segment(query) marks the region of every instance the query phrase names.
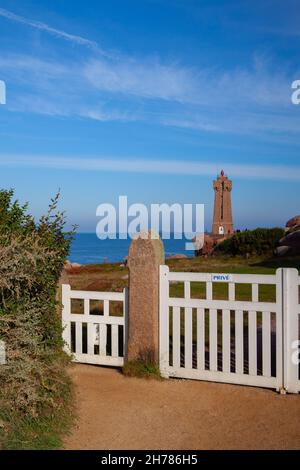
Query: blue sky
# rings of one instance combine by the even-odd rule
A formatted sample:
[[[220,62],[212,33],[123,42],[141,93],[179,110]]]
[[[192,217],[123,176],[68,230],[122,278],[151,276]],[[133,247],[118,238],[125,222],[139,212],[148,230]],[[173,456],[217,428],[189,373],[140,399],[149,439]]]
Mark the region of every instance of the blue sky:
[[[233,214],[236,228],[282,225],[292,216],[299,213],[300,153],[300,107],[291,103],[291,83],[300,77],[299,51],[300,47],[299,21],[300,17],[299,1],[293,0],[223,0],[152,0],[66,1],[50,0],[28,1],[0,0],[0,79],[7,83],[7,104],[0,107],[0,157],[1,187],[14,187],[20,201],[29,201],[31,210],[37,216],[44,211],[50,199],[60,187],[62,194],[61,207],[67,211],[69,222],[79,224],[79,231],[94,231],[97,221],[95,214],[97,205],[103,202],[117,203],[118,195],[127,195],[130,203],[205,203],[206,228],[210,229],[213,203],[212,180],[222,167],[233,180]]]

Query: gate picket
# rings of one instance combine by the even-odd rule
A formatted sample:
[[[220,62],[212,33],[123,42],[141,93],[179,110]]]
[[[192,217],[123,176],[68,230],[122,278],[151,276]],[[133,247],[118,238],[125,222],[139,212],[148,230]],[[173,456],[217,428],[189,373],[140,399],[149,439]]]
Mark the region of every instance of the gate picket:
[[[88,350],[88,354],[90,355],[94,354],[95,336],[95,328],[97,326],[93,323],[88,323],[87,328],[87,338]]]
[[[81,354],[82,352],[82,323],[80,322],[76,322],[75,325],[76,336],[75,337],[75,352]]]
[[[102,356],[106,356],[107,338],[107,325],[105,324],[101,324],[100,327],[100,355]]]
[[[203,308],[197,308],[197,369],[201,370],[205,370],[205,312]]]
[[[173,310],[173,365],[176,369],[180,368],[180,355],[181,336],[180,315],[180,308],[178,307],[174,307]]]
[[[118,357],[118,325],[112,325],[111,328],[111,336],[112,352],[112,356],[114,357]]]
[[[230,359],[231,355],[230,334],[230,310],[226,309],[225,308],[222,312],[222,360],[223,358],[222,365],[222,369],[224,373],[229,373],[230,371]]]
[[[262,357],[263,371],[263,375],[266,377],[271,377],[271,331],[270,316],[270,312],[262,312]]]
[[[218,347],[217,340],[217,310],[215,309],[210,309],[209,312],[209,369],[212,371],[217,371],[217,351]]]
[[[192,328],[192,309],[190,308],[185,308],[184,310],[185,322],[184,333],[185,343],[185,356],[184,354],[185,359],[184,363],[186,368],[191,369],[192,369],[192,347],[193,343]]]
[[[257,373],[257,322],[256,311],[249,311],[248,314],[248,353],[249,357],[248,361],[249,363],[249,374],[252,375],[256,375]]]
[[[238,374],[243,374],[244,370],[244,343],[243,320],[243,311],[241,310],[236,310],[235,313],[235,372]]]

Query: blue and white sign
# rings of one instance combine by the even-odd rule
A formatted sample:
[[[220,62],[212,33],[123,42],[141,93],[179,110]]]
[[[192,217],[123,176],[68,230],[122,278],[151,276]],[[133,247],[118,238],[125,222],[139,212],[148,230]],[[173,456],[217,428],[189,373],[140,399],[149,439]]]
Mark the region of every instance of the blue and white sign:
[[[221,273],[219,274],[212,274],[211,277],[211,281],[214,282],[232,282],[232,275],[228,274]]]

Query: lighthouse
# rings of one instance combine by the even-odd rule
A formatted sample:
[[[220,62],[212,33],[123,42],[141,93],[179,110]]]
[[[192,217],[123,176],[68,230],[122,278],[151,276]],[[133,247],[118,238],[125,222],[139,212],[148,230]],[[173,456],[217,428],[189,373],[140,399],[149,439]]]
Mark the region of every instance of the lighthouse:
[[[212,229],[212,234],[215,236],[219,236],[223,237],[234,233],[231,202],[232,181],[225,175],[223,169],[217,179],[213,181],[214,197],[214,215]]]

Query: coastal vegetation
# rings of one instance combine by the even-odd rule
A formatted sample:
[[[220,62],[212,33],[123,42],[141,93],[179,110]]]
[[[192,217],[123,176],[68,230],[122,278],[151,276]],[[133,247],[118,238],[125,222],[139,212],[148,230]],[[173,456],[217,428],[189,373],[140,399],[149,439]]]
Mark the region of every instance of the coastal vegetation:
[[[279,241],[284,236],[284,230],[281,228],[258,228],[253,230],[248,230],[237,232],[229,238],[225,240],[216,247],[215,252],[227,255],[236,256],[270,256],[274,251]]]
[[[48,449],[61,447],[60,435],[68,429],[72,415],[71,385],[66,370],[70,358],[63,352],[61,320],[58,314],[58,303],[56,299],[57,283],[63,266],[68,255],[73,232],[64,233],[65,215],[57,210],[59,194],[52,200],[47,213],[36,222],[28,212],[27,205],[21,206],[14,198],[14,192],[2,190],[0,194],[0,340],[4,343],[6,352],[6,362],[0,366],[0,446],[5,449]]]

